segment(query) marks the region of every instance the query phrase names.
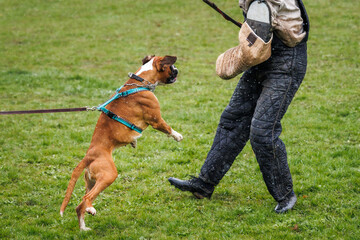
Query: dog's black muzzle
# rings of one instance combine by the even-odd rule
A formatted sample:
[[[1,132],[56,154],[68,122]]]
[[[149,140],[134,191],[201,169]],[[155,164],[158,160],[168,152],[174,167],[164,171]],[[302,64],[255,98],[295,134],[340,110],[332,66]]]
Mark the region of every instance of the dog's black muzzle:
[[[170,84],[176,82],[178,73],[178,69],[174,66],[176,65],[172,65],[170,68],[171,70],[171,74],[169,78],[167,79],[166,84]]]

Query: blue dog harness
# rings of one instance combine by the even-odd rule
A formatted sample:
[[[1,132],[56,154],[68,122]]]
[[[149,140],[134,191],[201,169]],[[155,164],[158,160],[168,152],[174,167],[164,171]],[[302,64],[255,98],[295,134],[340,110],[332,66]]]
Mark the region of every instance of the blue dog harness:
[[[150,88],[140,87],[132,89],[122,92],[120,92],[124,85],[122,86],[116,90],[116,94],[110,99],[101,105],[97,107],[97,110],[101,111],[105,114],[112,119],[121,123],[131,129],[134,130],[139,133],[142,133],[143,130],[126,120],[120,117],[114,113],[109,110],[105,108],[108,104],[115,100],[119,98],[124,97],[143,91],[150,91]],[[134,73],[135,77],[139,77],[135,75]]]

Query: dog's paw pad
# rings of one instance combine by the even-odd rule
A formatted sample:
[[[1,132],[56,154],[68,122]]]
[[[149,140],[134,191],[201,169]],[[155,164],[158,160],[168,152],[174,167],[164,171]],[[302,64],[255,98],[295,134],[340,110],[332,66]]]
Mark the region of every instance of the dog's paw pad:
[[[96,213],[96,209],[93,207],[88,207],[87,209],[86,207],[86,212],[94,216]]]

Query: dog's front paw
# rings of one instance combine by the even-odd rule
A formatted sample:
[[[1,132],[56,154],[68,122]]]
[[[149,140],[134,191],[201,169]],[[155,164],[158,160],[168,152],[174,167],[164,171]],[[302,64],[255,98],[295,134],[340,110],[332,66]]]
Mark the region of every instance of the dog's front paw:
[[[170,135],[178,142],[181,142],[179,141],[183,140],[183,136],[179,133],[173,130],[172,131]]]

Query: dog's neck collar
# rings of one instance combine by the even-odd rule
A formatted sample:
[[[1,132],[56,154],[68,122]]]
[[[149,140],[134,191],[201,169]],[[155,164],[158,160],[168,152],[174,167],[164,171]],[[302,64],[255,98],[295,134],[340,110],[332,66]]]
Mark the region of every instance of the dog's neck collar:
[[[134,85],[140,87],[144,87],[149,88],[152,93],[155,89],[157,85],[157,83],[153,84],[147,80],[142,78],[139,76],[133,73],[129,72],[128,75],[129,78],[134,79],[142,83],[145,82],[149,83],[148,84],[144,86],[142,86],[135,84],[126,84],[123,86],[128,85]]]
[[[128,75],[128,77],[136,80],[142,82],[146,80],[142,78],[133,73],[129,72]]]

